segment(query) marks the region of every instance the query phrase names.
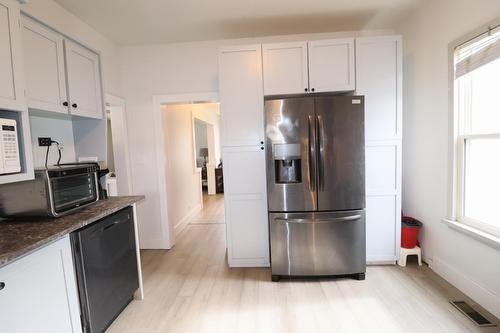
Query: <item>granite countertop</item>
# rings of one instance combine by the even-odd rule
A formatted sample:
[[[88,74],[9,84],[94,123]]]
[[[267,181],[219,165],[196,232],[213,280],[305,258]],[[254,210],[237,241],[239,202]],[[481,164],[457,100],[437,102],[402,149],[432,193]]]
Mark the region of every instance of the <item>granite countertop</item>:
[[[4,266],[17,259],[36,250],[41,247],[61,238],[70,233],[105,217],[137,202],[144,200],[144,196],[123,196],[119,197],[110,197],[83,208],[75,212],[58,218],[38,217],[15,219],[8,219],[0,221],[0,267]]]

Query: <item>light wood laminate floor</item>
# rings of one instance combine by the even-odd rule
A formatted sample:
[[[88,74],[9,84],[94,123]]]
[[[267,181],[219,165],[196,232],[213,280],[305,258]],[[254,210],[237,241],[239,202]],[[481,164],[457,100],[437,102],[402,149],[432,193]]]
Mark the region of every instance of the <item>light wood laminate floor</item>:
[[[203,209],[199,212],[190,220],[189,224],[199,224],[224,223],[224,195],[222,194],[209,195],[205,193],[203,195]]]
[[[437,276],[426,266],[419,267],[412,263],[406,269],[395,266],[368,266],[365,282],[348,279],[324,280],[302,280],[271,282],[270,270],[265,268],[245,269],[229,269],[226,264],[225,249],[225,225],[220,223],[205,223],[199,221],[187,226],[180,236],[174,248],[170,251],[152,250],[142,251],[145,292],[145,299],[141,301],[134,300],[113,323],[108,332],[264,332],[329,332],[500,332],[499,328],[478,328],[448,303],[450,299],[467,299],[459,291]]]

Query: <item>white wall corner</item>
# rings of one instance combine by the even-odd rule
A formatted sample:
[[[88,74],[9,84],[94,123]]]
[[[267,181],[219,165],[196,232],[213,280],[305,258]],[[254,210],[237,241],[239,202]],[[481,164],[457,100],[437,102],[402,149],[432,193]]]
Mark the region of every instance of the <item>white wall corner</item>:
[[[200,203],[194,207],[189,211],[187,215],[186,215],[180,220],[176,223],[175,222],[174,231],[175,238],[186,228],[189,223],[189,222],[202,208],[202,204]]]

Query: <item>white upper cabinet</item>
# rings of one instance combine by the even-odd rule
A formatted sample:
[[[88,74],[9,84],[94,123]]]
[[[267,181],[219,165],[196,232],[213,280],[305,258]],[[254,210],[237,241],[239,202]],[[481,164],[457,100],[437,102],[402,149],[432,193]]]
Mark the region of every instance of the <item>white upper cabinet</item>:
[[[99,55],[69,40],[65,40],[65,50],[67,69],[67,74],[69,97],[70,110],[71,114],[81,116],[101,119],[103,116],[103,105],[100,75]]]
[[[262,64],[261,45],[255,45],[239,46],[219,49],[219,85],[220,97],[221,119],[223,130],[223,146],[238,146],[259,145],[264,142],[264,109],[263,105],[264,101],[262,75]]]
[[[293,42],[288,43],[263,44],[262,47],[264,86],[264,95],[296,94],[308,92],[309,88],[307,48],[307,42]]]
[[[316,41],[266,44],[262,44],[263,60],[264,94],[269,95],[296,94],[304,93],[335,92],[352,91],[356,89],[355,79],[355,45],[353,37],[346,39],[322,40]]]
[[[20,11],[17,1],[11,0],[0,0],[0,71],[1,75],[0,84],[0,109],[18,110],[22,110],[26,109],[24,94],[24,76],[22,66],[21,45],[19,25],[19,15]]]
[[[309,82],[311,92],[323,92],[346,91],[350,91],[355,89],[355,72],[354,39],[350,38],[348,39],[340,39],[312,41],[308,43],[309,61]]]
[[[55,112],[68,113],[68,104],[66,86],[64,63],[63,36],[27,17],[22,16],[22,25],[23,49],[26,84],[26,94],[28,107],[30,108]]]
[[[401,91],[402,87],[401,78],[401,40],[399,36],[382,37],[365,37],[356,39],[356,67],[357,85],[356,94],[365,96],[365,109],[366,141],[381,140],[392,140],[401,139],[402,123],[402,108]]]

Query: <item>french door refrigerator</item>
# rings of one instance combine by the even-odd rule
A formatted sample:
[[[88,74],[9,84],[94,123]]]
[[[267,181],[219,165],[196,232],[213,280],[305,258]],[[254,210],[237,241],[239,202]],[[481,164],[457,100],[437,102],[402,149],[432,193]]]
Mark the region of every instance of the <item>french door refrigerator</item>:
[[[351,275],[361,280],[365,278],[366,264],[365,223],[365,156],[364,133],[364,96],[320,95],[265,99],[266,137],[266,164],[270,237],[271,266],[273,282],[284,276],[318,276]]]

